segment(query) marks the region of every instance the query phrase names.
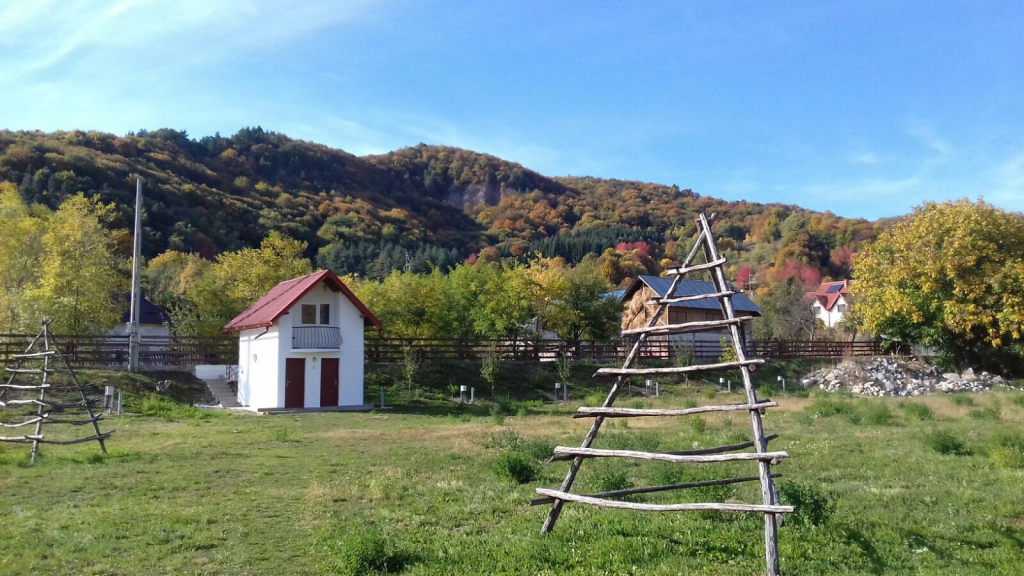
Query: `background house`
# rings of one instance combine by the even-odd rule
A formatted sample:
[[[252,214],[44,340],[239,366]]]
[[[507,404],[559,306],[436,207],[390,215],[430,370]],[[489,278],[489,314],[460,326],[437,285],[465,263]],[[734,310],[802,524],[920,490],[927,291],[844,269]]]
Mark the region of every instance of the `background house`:
[[[848,279],[838,281],[821,283],[817,290],[808,294],[814,316],[821,321],[824,326],[833,327],[842,322],[849,306],[850,283]]]
[[[171,333],[171,319],[168,313],[158,306],[154,304],[143,296],[140,301],[139,334],[143,337],[168,337]],[[126,336],[129,332],[129,328],[131,301],[130,294],[125,294],[121,298],[124,304],[125,309],[119,324],[110,331],[110,335]]]
[[[226,333],[239,333],[239,358],[237,399],[240,405],[258,411],[286,409],[360,409],[373,407],[363,403],[364,332],[367,327],[381,328],[379,320],[367,309],[333,272],[326,270],[280,283],[223,328]]]
[[[648,324],[658,305],[650,304],[651,300],[666,297],[674,279],[641,274],[621,294],[619,298],[623,305],[621,329],[641,328]],[[719,320],[724,319],[717,298],[709,298],[699,300],[670,304],[668,313],[659,319],[658,325],[675,324],[698,321]],[[650,340],[662,340],[669,339],[673,342],[686,341],[700,344],[695,350],[698,356],[720,356],[719,346],[722,338],[732,339],[727,327],[714,330],[667,336],[652,336]],[[715,293],[714,283],[710,282],[683,279],[678,286],[674,296],[684,296]],[[732,303],[737,316],[761,316],[761,309],[742,293],[732,296]],[[746,332],[746,339],[750,339],[750,325],[740,325]]]

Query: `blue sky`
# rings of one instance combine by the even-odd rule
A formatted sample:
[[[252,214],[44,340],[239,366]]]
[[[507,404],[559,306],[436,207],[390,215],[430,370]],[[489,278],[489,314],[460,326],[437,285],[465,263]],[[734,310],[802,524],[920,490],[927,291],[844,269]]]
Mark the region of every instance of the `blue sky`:
[[[978,196],[1007,209],[1024,210],[1024,10],[1018,2],[530,2],[185,0],[100,2],[0,0],[0,129],[94,129],[118,133],[169,126],[200,136],[255,125],[361,154],[378,153],[421,142],[459,146],[504,157],[547,175],[594,175],[674,184],[725,199],[791,203],[844,215],[873,218],[901,214],[923,201]]]

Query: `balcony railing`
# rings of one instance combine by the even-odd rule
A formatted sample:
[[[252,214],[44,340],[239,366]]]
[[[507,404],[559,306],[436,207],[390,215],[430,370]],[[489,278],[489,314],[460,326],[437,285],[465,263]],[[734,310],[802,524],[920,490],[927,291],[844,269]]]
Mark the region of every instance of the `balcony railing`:
[[[303,327],[293,327],[292,344],[292,349],[299,350],[339,350],[342,342],[340,328],[328,326],[305,326]]]

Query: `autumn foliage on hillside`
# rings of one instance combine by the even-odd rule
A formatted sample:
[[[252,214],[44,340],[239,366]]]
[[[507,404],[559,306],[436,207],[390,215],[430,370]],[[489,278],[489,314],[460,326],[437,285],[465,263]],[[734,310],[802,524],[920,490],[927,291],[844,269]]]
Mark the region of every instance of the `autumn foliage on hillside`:
[[[271,231],[304,243],[313,262],[341,273],[381,279],[397,268],[426,273],[435,267],[447,270],[464,261],[544,258],[561,258],[573,265],[592,253],[606,279],[616,285],[641,273],[656,274],[684,258],[693,242],[693,219],[699,212],[716,213],[714,229],[729,263],[730,278],[760,285],[795,279],[808,286],[823,278],[841,278],[849,275],[852,255],[880,232],[878,224],[809,211],[795,206],[724,201],[675,186],[585,177],[548,178],[515,163],[467,150],[421,144],[382,155],[359,157],[324,146],[294,139],[258,128],[244,128],[228,138],[220,135],[194,139],[183,131],[164,129],[118,136],[99,132],[0,132],[0,180],[15,184],[24,201],[55,208],[77,193],[115,206],[108,225],[123,230],[131,221],[135,175],[145,177],[144,252],[149,258],[169,250],[212,258],[223,252],[258,247]]]

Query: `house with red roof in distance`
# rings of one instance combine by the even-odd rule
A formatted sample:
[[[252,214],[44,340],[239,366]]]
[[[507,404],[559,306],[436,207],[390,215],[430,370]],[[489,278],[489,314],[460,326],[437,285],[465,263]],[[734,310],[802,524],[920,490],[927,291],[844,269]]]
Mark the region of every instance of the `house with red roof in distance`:
[[[239,334],[239,354],[237,400],[241,406],[259,412],[288,411],[329,411],[371,409],[373,405],[364,403],[363,374],[365,329],[381,329],[381,323],[332,271],[324,270],[280,283],[224,327],[223,332]]]
[[[824,326],[833,327],[842,322],[849,308],[850,288],[850,280],[845,279],[840,281],[827,282],[821,283],[817,290],[808,294],[814,316],[821,321]]]

